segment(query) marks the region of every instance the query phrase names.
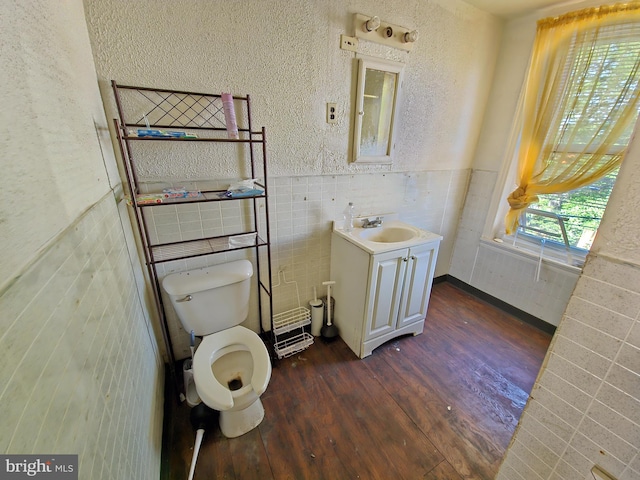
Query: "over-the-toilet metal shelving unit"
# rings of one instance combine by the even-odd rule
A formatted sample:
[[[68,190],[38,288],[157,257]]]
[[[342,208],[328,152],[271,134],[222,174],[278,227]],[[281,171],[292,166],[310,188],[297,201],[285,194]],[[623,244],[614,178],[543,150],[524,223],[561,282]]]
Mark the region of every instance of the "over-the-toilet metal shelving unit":
[[[162,297],[157,268],[161,263],[245,249],[255,249],[256,273],[261,334],[265,334],[263,317],[268,315],[270,328],[273,337],[272,283],[267,174],[266,134],[264,126],[261,130],[253,130],[251,122],[251,105],[249,96],[233,96],[234,104],[240,105],[237,138],[228,138],[222,99],[222,95],[121,85],[111,81],[119,117],[114,121],[133,209],[140,236],[157,309],[172,376],[175,380],[175,356]],[[161,203],[138,203],[138,195],[145,194],[139,174],[133,146],[137,142],[148,142],[227,143],[231,147],[248,146],[248,161],[251,178],[260,178],[260,183],[255,183],[264,193],[239,197],[224,196],[225,190],[200,191],[201,195],[194,198],[164,198]],[[250,206],[250,227],[241,233],[222,235],[168,243],[154,243],[144,210],[199,202],[244,202]],[[192,137],[167,137],[137,136],[137,129],[177,129],[195,135]],[[246,119],[246,126],[241,127],[241,118]]]

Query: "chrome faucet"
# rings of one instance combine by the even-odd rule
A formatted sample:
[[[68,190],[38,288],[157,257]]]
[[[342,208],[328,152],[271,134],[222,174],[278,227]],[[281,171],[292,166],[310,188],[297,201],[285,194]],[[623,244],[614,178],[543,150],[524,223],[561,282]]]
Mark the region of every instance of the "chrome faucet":
[[[377,217],[373,220],[369,220],[368,218],[363,219],[362,226],[362,228],[372,228],[379,227],[382,225],[383,221],[381,217]]]

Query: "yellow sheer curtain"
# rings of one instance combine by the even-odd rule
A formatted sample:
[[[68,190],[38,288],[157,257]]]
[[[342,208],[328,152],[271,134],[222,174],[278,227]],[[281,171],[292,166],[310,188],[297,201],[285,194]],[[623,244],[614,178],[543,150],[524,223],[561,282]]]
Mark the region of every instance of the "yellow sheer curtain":
[[[510,234],[516,231],[520,215],[529,205],[538,201],[537,195],[567,192],[594,182],[616,169],[624,156],[630,133],[637,118],[640,104],[640,1],[583,10],[539,21],[532,59],[523,95],[521,128],[517,150],[517,188],[508,197],[510,209],[505,218],[506,233]],[[616,75],[611,75],[612,68],[616,68]]]

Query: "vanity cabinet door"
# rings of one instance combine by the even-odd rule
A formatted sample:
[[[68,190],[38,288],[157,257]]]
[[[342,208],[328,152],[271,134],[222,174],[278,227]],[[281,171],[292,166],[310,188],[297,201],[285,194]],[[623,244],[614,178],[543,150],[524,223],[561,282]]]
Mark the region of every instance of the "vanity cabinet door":
[[[364,341],[395,331],[399,308],[402,297],[402,289],[408,262],[408,248],[372,256],[370,274],[370,281],[365,318],[366,324]]]
[[[407,266],[407,270],[404,277],[404,285],[397,323],[397,328],[400,328],[411,323],[424,320],[426,316],[437,255],[438,243],[436,242],[413,247],[409,250]]]

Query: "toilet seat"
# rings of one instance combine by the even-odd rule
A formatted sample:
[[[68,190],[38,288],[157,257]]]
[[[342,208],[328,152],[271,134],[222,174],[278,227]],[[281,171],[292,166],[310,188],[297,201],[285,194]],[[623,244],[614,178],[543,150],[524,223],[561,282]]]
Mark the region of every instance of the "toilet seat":
[[[268,352],[266,347],[258,335],[253,331],[241,326],[237,326],[209,335],[205,336],[195,352],[193,363],[194,380],[200,397],[206,405],[213,409],[221,411],[233,408],[234,402],[232,391],[226,386],[219,383],[212,371],[211,365],[221,356],[220,350],[233,345],[242,345],[250,352],[253,362],[253,372],[251,380],[251,386],[256,395],[260,396],[266,389],[271,375],[271,364]]]

